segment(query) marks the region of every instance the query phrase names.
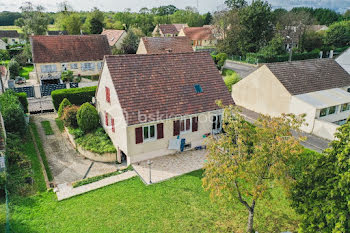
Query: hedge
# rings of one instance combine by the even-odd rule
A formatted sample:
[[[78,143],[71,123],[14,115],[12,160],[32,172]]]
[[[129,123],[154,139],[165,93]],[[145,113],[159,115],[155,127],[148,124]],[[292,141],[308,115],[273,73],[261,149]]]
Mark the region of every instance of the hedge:
[[[248,53],[246,56],[246,62],[252,62],[258,60],[259,63],[265,63],[280,62],[284,62],[289,60],[289,54],[281,55],[276,56],[268,57],[262,54],[254,53]],[[314,50],[316,51],[301,53],[293,53],[292,55],[292,59],[293,61],[298,60],[302,60],[319,58],[320,54],[319,55],[320,51],[318,50]]]
[[[64,100],[62,99],[66,98],[74,105],[81,105],[86,102],[91,102],[93,96],[94,98],[95,94],[96,91],[97,87],[97,85],[92,87],[76,88],[55,90],[51,93],[53,104],[56,110],[58,110],[60,103]]]
[[[23,107],[24,112],[27,113],[28,113],[28,105],[27,94],[24,92],[19,92],[21,93],[16,93],[17,96],[19,100]]]

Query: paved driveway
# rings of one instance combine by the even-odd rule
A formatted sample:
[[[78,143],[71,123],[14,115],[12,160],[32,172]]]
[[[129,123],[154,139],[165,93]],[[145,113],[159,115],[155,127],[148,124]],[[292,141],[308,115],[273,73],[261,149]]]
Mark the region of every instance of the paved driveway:
[[[91,177],[115,171],[117,170],[117,165],[114,163],[108,163],[94,162],[83,157],[77,152],[59,130],[55,122],[57,115],[56,113],[49,113],[45,114],[35,115],[32,117],[37,126],[39,133],[40,134],[49,165],[54,178],[54,182],[57,184],[70,183],[84,178],[85,177]],[[51,121],[50,122],[55,135],[46,136],[40,122],[45,120]]]
[[[156,183],[178,176],[200,169],[204,166],[206,150],[192,150],[181,153],[159,157],[151,160],[153,162],[151,166],[151,179],[152,183]],[[147,160],[141,162],[133,164],[134,169],[146,184],[150,184],[149,164],[147,164]]]

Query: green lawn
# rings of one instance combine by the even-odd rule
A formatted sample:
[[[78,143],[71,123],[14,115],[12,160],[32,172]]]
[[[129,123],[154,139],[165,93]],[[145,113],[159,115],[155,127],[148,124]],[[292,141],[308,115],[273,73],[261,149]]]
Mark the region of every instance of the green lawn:
[[[46,192],[30,197],[12,197],[10,206],[11,212],[11,232],[119,232],[244,232],[247,216],[246,212],[241,205],[234,205],[227,208],[222,205],[210,201],[208,193],[203,190],[201,181],[202,171],[197,171],[172,179],[162,183],[146,186],[137,177],[57,203],[55,194],[51,192]],[[286,200],[280,189],[276,189],[272,197],[257,204],[255,222],[257,232],[279,232],[288,230],[295,231],[297,227],[297,217]]]
[[[17,26],[12,25],[10,26],[0,26],[0,30],[16,30],[19,32],[17,33],[22,33],[22,29],[21,28]],[[59,30],[56,25],[48,25],[48,30],[51,31]]]
[[[50,121],[41,121],[41,124],[45,132],[45,135],[53,135],[54,133],[50,123]]]
[[[20,76],[23,77],[28,80],[29,78],[29,73],[33,71],[34,67],[32,65],[30,66],[26,66],[21,68],[20,71]]]

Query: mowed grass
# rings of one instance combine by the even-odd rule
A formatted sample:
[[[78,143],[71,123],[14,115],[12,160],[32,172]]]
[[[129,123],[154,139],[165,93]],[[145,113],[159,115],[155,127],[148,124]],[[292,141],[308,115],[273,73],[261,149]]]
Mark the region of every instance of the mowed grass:
[[[20,76],[23,77],[28,80],[29,78],[29,73],[33,71],[34,67],[32,65],[30,66],[26,66],[21,68],[20,71]]]
[[[157,184],[146,186],[137,177],[84,194],[64,201],[58,202],[54,193],[46,192],[30,197],[12,197],[10,206],[11,214],[11,232],[102,232],[106,233],[111,232],[245,232],[247,216],[246,210],[240,204],[225,205],[211,201],[208,193],[202,189],[202,171],[200,170]],[[288,201],[278,187],[271,197],[257,203],[255,225],[258,232],[267,232],[296,231],[298,218],[290,207]]]
[[[46,136],[47,135],[53,135],[54,133],[50,123],[50,121],[41,121],[41,124],[44,130]]]
[[[16,30],[19,32],[17,33],[21,33],[23,32],[21,28],[17,26],[13,25],[9,26],[0,26],[0,30]],[[55,25],[48,25],[48,30],[51,31],[59,30],[59,28]]]

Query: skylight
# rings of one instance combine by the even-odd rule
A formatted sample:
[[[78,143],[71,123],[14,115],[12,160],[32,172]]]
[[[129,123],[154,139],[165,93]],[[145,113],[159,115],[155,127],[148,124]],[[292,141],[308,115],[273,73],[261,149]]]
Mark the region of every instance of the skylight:
[[[201,84],[195,84],[194,86],[196,93],[202,93],[203,91],[200,85]]]

